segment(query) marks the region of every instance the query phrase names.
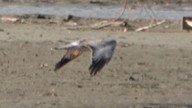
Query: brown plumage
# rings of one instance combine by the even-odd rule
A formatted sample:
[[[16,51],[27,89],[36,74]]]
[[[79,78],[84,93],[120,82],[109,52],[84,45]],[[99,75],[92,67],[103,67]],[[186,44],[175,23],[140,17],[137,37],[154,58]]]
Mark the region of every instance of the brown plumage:
[[[79,55],[83,52],[79,50],[81,49],[69,49],[66,53],[58,63],[56,63],[54,71],[55,70],[56,71],[61,68],[61,67],[65,65],[71,61],[79,56]]]

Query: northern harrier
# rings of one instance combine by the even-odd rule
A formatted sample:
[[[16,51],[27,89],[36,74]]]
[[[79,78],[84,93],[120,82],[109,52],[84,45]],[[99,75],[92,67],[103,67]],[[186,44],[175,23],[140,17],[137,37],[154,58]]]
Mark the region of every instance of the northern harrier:
[[[58,63],[56,63],[55,67],[55,71],[56,71],[66,64],[68,63],[79,56],[85,51],[89,51],[91,52],[91,56],[92,62],[90,66],[89,67],[90,75],[93,76],[97,74],[105,65],[106,64],[110,61],[112,57],[117,43],[116,40],[110,39],[98,40],[94,41],[90,41],[83,39],[85,40],[81,40],[73,42],[64,46],[61,46],[54,49],[59,50],[66,49],[64,50],[68,50],[67,51],[62,58]]]

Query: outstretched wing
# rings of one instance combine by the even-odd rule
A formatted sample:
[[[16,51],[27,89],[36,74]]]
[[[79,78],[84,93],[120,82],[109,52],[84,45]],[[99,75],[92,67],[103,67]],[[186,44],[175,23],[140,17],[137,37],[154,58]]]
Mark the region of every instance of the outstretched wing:
[[[116,45],[116,41],[114,40],[109,40],[107,41],[103,41],[99,43],[92,45],[90,45],[90,47],[92,50],[92,63],[89,68],[91,76],[93,76],[97,74],[97,72],[99,72],[105,65],[106,64],[110,61],[113,55]]]
[[[60,46],[53,48],[56,50],[67,50],[71,49],[80,48],[79,42],[81,41],[76,41],[69,44]]]
[[[61,67],[65,65],[71,61],[79,56],[82,52],[80,49],[81,48],[77,48],[73,49],[69,49],[66,53],[58,63],[56,63],[54,71],[55,70],[56,71],[61,68]]]

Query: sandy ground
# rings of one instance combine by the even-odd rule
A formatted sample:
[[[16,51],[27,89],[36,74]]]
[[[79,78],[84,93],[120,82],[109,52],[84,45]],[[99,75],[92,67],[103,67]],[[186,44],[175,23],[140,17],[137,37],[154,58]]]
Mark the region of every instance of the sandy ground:
[[[180,32],[128,32],[105,30],[67,30],[65,26],[41,24],[16,24],[0,23],[0,71],[0,107],[3,108],[81,108],[105,108],[109,107],[114,108],[174,108],[191,108],[190,104],[192,103],[192,65],[192,60],[191,56],[192,52],[192,42],[191,33],[179,31]],[[99,73],[94,77],[90,77],[88,70],[90,62],[86,55],[90,53],[86,53],[77,59],[67,65],[56,73],[53,71],[54,65],[63,55],[66,51],[56,51],[51,49],[60,44],[70,42],[81,38],[96,39],[107,38],[107,37],[116,39],[118,41],[118,45],[114,57],[108,65]]]

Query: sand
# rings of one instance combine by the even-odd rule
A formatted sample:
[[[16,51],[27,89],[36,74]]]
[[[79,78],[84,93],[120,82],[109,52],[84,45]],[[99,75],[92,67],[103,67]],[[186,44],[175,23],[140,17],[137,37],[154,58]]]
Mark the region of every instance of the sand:
[[[192,60],[191,56],[192,52],[192,33],[183,31],[169,32],[154,31],[146,32],[127,32],[107,30],[69,30],[64,26],[53,24],[19,24],[1,23],[0,26],[0,82],[0,107],[3,108],[108,108],[158,108],[162,107],[181,108],[191,108],[189,104],[192,103],[192,65]],[[89,53],[85,53],[80,57],[67,65],[57,72],[53,71],[55,63],[62,57],[65,51],[56,51],[52,49],[56,46],[77,40],[84,38],[90,39],[113,38],[117,40],[118,44],[114,56],[109,64],[102,69],[96,76],[90,77],[88,69],[90,62]]]

